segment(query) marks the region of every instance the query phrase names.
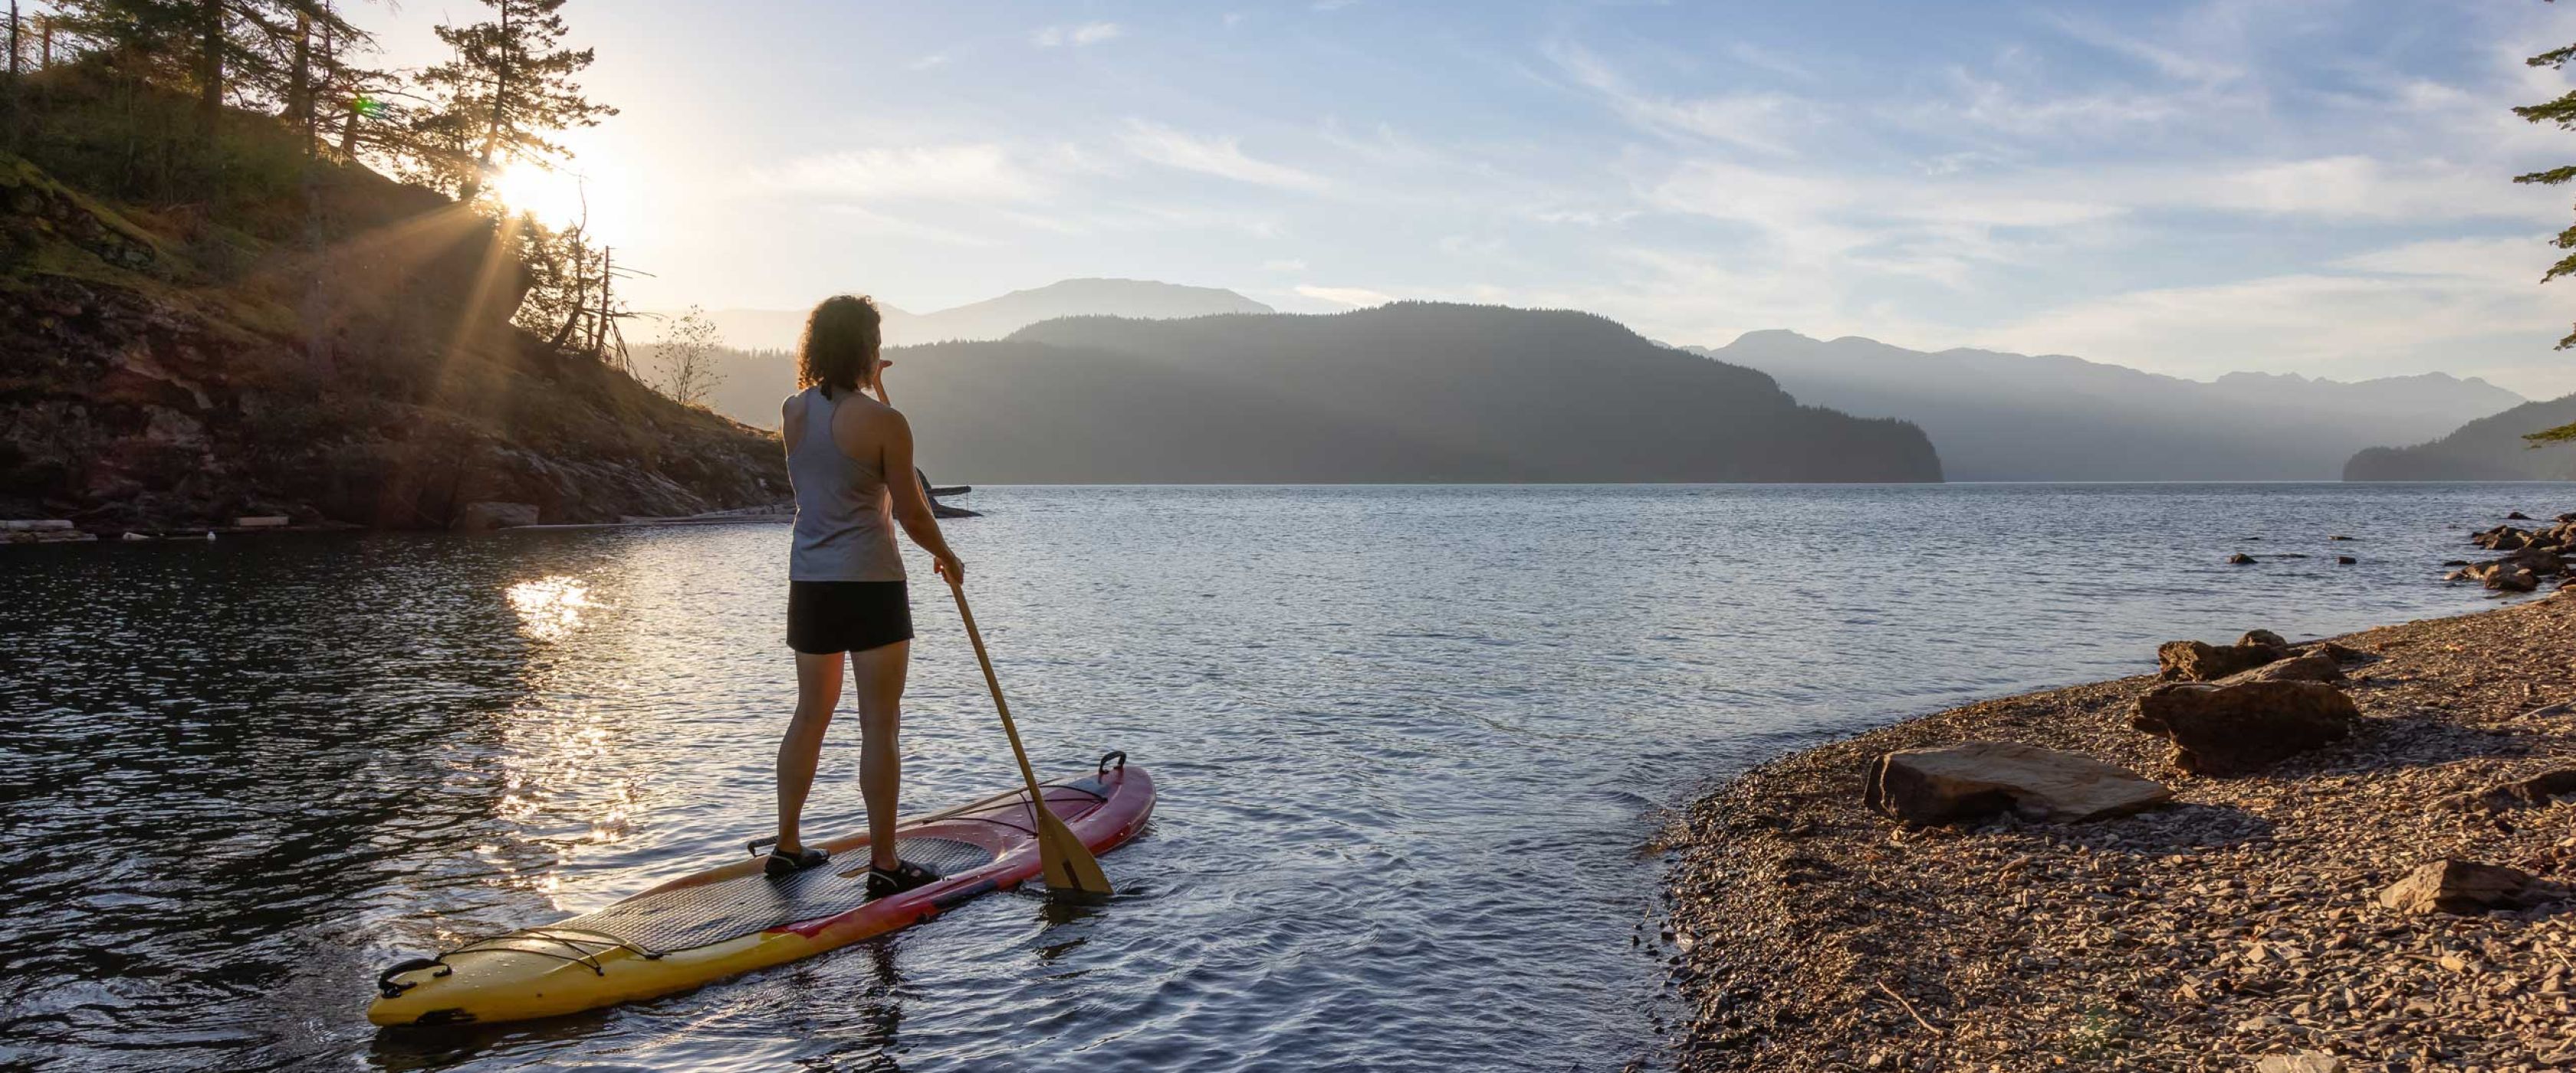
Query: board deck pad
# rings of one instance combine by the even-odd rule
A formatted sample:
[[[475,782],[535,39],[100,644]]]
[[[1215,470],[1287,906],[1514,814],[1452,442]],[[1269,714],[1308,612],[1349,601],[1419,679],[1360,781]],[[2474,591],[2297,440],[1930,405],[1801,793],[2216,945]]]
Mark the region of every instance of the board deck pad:
[[[838,915],[868,902],[864,853],[849,861],[838,860],[776,879],[758,874],[632,898],[540,929],[575,929],[608,935],[648,953],[663,954],[708,945],[786,925]],[[992,850],[965,841],[934,837],[897,837],[898,856],[945,876],[982,867],[996,859]]]

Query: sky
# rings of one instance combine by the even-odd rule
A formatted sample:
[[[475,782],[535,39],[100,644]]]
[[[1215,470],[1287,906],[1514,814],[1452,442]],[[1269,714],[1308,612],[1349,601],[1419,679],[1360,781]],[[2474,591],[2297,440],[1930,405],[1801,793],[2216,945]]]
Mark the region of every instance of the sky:
[[[1323,312],[1401,298],[1592,310],[1664,342],[1718,346],[1751,329],[2080,356],[2200,379],[2243,369],[2351,379],[2432,371],[2478,376],[2537,398],[2576,392],[2576,353],[2551,350],[2576,318],[2576,281],[2539,286],[2576,190],[2512,185],[2513,174],[2576,161],[2576,134],[2524,123],[2508,110],[2565,92],[2570,77],[2522,59],[2576,39],[2576,7],[2529,0],[2210,0],[2201,3],[1711,2],[876,3],[572,0],[570,44],[598,50],[585,86],[622,113],[572,139],[595,230],[651,277],[632,289],[645,308],[794,308],[848,290],[923,312],[1075,276],[1111,276],[1230,288],[1285,310]],[[432,25],[485,17],[472,0],[411,0],[356,9],[398,67],[437,59]]]

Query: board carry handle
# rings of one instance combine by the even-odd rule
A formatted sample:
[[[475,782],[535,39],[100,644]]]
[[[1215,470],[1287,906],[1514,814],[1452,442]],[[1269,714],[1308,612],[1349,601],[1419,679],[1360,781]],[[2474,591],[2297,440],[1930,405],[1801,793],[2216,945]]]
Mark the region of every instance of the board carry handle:
[[[1105,776],[1111,769],[1111,761],[1115,760],[1117,770],[1123,772],[1124,767],[1127,760],[1127,754],[1122,750],[1113,750],[1103,755],[1098,762],[1097,773]]]
[[[393,978],[403,973],[426,969],[435,969],[434,977],[442,977],[452,974],[453,967],[436,958],[410,958],[391,966],[380,973],[378,980],[380,993],[387,999],[397,998],[406,991],[417,986],[417,982],[398,981]]]

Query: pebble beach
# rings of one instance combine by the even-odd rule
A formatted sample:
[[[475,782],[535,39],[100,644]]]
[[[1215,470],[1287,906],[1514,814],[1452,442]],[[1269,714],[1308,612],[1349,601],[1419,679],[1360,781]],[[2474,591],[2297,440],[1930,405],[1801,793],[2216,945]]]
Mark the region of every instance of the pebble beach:
[[[2280,651],[2282,657],[2331,651],[2342,664],[2337,682],[2299,687],[2349,697],[2348,732],[2245,773],[2196,772],[2184,744],[2138,714],[2152,693],[2213,694],[2236,682],[2176,683],[2177,670],[1972,703],[1804,751],[1751,769],[1694,803],[1667,834],[1677,856],[1660,944],[1688,1022],[1672,1027],[1683,1070],[1995,1070],[2525,1071],[2576,1067],[2576,915],[2564,884],[2576,875],[2576,707],[2576,598],[2556,594],[2476,614],[2378,628]],[[2070,823],[2014,801],[1933,823],[1911,821],[1864,797],[1891,755],[1971,743],[2012,743],[2162,785],[2153,802]],[[2246,623],[2290,633],[2296,623]]]

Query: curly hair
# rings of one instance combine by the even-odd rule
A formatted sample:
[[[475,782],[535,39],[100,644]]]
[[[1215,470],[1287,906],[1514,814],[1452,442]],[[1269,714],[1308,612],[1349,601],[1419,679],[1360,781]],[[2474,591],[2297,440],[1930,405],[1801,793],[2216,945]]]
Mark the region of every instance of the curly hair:
[[[822,300],[810,314],[798,348],[798,388],[823,385],[826,398],[840,392],[857,392],[868,379],[877,361],[882,342],[881,313],[871,297],[860,295],[839,295]]]

